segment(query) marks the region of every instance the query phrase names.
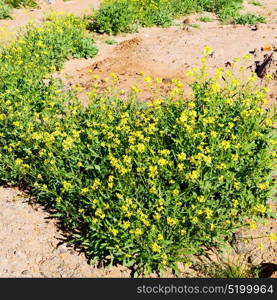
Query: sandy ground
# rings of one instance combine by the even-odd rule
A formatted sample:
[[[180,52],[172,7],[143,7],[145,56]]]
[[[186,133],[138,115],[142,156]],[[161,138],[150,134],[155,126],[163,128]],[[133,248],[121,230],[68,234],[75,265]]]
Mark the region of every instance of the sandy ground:
[[[57,220],[53,219],[50,214],[46,212],[38,205],[34,204],[30,205],[30,198],[26,195],[17,189],[0,187],[0,277],[127,277],[130,273],[126,268],[118,267],[97,269],[97,268],[88,264],[84,255],[76,251],[71,247],[64,243],[65,237],[64,233],[58,229]]]
[[[91,90],[93,83],[92,76],[99,75],[100,79],[108,78],[112,71],[119,76],[119,88],[126,89],[135,84],[139,87],[144,87],[143,76],[162,77],[165,83],[173,78],[179,78],[186,82],[186,70],[198,65],[204,45],[211,46],[214,50],[213,56],[208,61],[209,71],[224,65],[235,57],[241,57],[248,53],[256,50],[257,56],[253,56],[247,65],[251,65],[258,60],[262,60],[264,55],[271,53],[277,45],[277,4],[275,0],[262,0],[263,7],[255,6],[245,2],[244,12],[258,13],[267,17],[268,23],[256,26],[220,25],[215,16],[208,14],[213,18],[212,22],[206,23],[200,22],[196,14],[176,21],[176,25],[170,28],[142,28],[138,33],[113,37],[93,35],[99,48],[99,53],[94,59],[85,59],[71,60],[66,63],[63,71],[55,76],[62,78],[65,82],[68,88],[78,84],[82,86],[84,91],[80,93],[80,99],[84,104],[88,103],[87,91]],[[78,252],[64,243],[64,233],[58,229],[57,222],[38,205],[30,205],[28,196],[16,189],[0,187],[0,277],[130,277],[130,271],[120,266],[107,269],[101,269],[88,265],[84,254]],[[237,255],[242,255],[255,264],[266,263],[277,264],[276,257],[276,245],[269,240],[267,233],[277,232],[276,220],[270,218],[266,224],[259,224],[258,228],[251,231],[247,228],[241,231],[243,237],[257,237],[248,239],[248,243],[240,243],[238,253],[231,253],[232,260],[236,260]],[[85,13],[92,5],[96,6],[99,1],[85,0],[64,1],[57,0],[51,6],[44,2],[40,2],[40,9],[29,10],[25,9],[15,10],[14,20],[0,20],[0,31],[4,28],[10,32],[25,24],[31,19],[41,21],[45,13],[51,9],[79,14]],[[196,276],[203,276],[191,268],[184,268],[181,276],[187,277]],[[276,102],[277,90],[276,80],[271,83],[270,97],[272,102]],[[264,45],[271,45],[270,51],[260,51]],[[108,45],[106,40],[114,40],[116,44]],[[270,72],[276,73],[276,61]],[[263,250],[258,248],[259,243],[263,243]],[[192,24],[199,24],[200,28],[195,28]],[[211,261],[217,259],[213,253]],[[146,99],[148,93],[141,95]]]

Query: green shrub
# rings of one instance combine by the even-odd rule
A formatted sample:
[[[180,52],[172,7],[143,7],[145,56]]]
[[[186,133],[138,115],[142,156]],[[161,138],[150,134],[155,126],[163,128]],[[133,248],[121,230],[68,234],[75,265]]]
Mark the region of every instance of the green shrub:
[[[197,1],[191,0],[172,0],[171,3],[171,8],[174,16],[180,16],[188,14],[195,12],[199,12],[203,10],[199,7],[199,6]]]
[[[114,33],[116,34],[120,32],[131,32],[135,31],[137,27],[136,24],[136,18],[138,11],[136,7],[132,3],[125,0],[120,0],[118,1],[114,1],[111,3],[107,3],[104,1],[100,6],[99,10],[97,10],[94,16],[94,21],[91,26],[93,26],[90,28],[100,33]]]
[[[145,27],[147,26],[151,26],[155,25],[163,27],[167,27],[171,25],[172,25],[174,17],[171,11],[163,8],[158,8],[154,10],[150,6],[145,12],[143,18],[140,22],[141,25]]]
[[[120,263],[133,268],[141,275],[168,268],[176,269],[176,262],[186,261],[186,255],[200,252],[202,246],[215,246],[246,218],[258,214],[266,214],[267,201],[273,186],[271,174],[276,156],[274,134],[270,113],[264,109],[265,91],[255,88],[254,75],[246,81],[239,80],[227,71],[218,70],[213,78],[208,78],[204,67],[198,72],[192,85],[193,95],[185,101],[181,81],[173,80],[171,90],[166,97],[151,102],[143,103],[137,100],[136,89],[124,100],[114,91],[110,93],[90,92],[91,104],[85,110],[73,95],[63,92],[61,83],[46,75],[60,66],[64,60],[78,54],[80,41],[84,38],[84,25],[78,18],[69,17],[62,19],[53,19],[41,27],[29,26],[25,32],[25,36],[1,52],[0,97],[0,180],[6,183],[23,184],[29,187],[31,193],[45,206],[54,208],[63,223],[74,235],[73,241],[83,247],[94,262]],[[225,79],[225,85],[219,86],[222,75]]]

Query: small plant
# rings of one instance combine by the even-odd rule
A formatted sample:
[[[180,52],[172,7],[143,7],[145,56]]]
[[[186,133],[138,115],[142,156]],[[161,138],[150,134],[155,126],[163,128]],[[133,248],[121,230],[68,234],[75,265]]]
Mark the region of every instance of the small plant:
[[[105,43],[109,45],[112,45],[117,44],[117,41],[116,41],[112,39],[108,39],[110,40],[105,40]]]
[[[188,26],[193,28],[200,29],[200,24],[194,23],[190,24],[188,24]]]
[[[249,4],[251,4],[255,6],[263,6],[263,4],[261,2],[257,1],[249,1]]]
[[[266,18],[263,16],[256,15],[252,14],[243,14],[236,16],[234,19],[234,23],[244,25],[248,24],[252,24],[254,25],[258,23],[266,23]]]
[[[205,276],[213,278],[259,278],[258,273],[259,273],[258,269],[251,264],[247,263],[244,257],[238,257],[231,260],[229,259],[225,260],[221,257],[218,262],[198,264],[194,267],[201,273]]]
[[[206,16],[202,16],[198,18],[198,21],[203,22],[211,22],[214,20],[211,18]]]

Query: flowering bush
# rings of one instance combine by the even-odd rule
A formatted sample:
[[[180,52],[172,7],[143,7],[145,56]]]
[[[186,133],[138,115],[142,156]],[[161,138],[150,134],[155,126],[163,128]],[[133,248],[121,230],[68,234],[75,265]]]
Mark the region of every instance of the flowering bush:
[[[93,261],[119,263],[132,267],[141,275],[168,268],[177,269],[177,262],[185,261],[188,254],[199,253],[202,246],[216,245],[247,217],[267,213],[267,201],[273,186],[271,175],[276,156],[273,120],[276,116],[264,109],[266,90],[255,88],[255,75],[245,80],[238,80],[231,72],[219,69],[211,79],[205,72],[205,66],[189,73],[195,78],[192,84],[193,94],[185,98],[182,83],[177,80],[172,80],[172,88],[166,97],[160,97],[151,102],[143,103],[137,100],[136,87],[124,98],[112,88],[102,92],[96,89],[90,93],[91,103],[87,109],[83,108],[74,95],[63,91],[61,83],[47,75],[61,66],[63,61],[70,56],[86,55],[88,49],[79,49],[82,44],[91,50],[91,43],[87,47],[84,25],[78,18],[70,16],[63,18],[52,18],[41,27],[29,25],[24,36],[1,51],[0,94],[0,180],[6,183],[23,184],[29,187],[31,193],[45,206],[54,208],[65,226],[73,233],[74,241],[84,248]],[[152,78],[147,78],[147,83],[152,84]],[[117,83],[117,77],[113,74],[113,80]]]

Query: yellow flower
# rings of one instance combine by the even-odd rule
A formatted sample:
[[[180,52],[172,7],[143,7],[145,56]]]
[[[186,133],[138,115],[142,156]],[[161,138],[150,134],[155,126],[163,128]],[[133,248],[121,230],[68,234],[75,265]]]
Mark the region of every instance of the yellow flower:
[[[177,156],[180,161],[182,161],[186,159],[186,154],[182,152],[183,153],[178,154]]]
[[[63,200],[62,199],[61,197],[57,197],[56,200],[57,203],[59,203]]]
[[[136,86],[132,86],[131,89],[135,94],[139,93],[140,92],[140,88],[139,90]]]
[[[18,157],[15,161],[16,165],[21,165],[23,162],[23,160],[19,158]]]
[[[237,207],[239,202],[237,201],[239,200],[233,199],[232,198],[233,207],[236,208]]]
[[[72,188],[72,184],[68,182],[64,181],[63,183],[63,187],[65,191],[67,191],[71,189]]]
[[[216,227],[216,225],[215,224],[211,224],[210,226],[210,230],[213,231]]]
[[[191,220],[192,224],[196,224],[198,222],[198,218],[196,217],[192,217]]]
[[[111,230],[110,228],[110,233],[111,231],[112,235],[116,236],[118,234],[118,230],[113,228]]]
[[[261,252],[263,250],[264,246],[262,243],[260,243],[257,245],[257,250],[258,248]]]
[[[161,245],[160,247],[157,243],[153,243],[151,246],[152,250],[155,252],[156,252],[160,253],[161,251]]]
[[[267,209],[265,208],[267,207],[261,204],[258,204],[260,205],[256,205],[254,208],[254,212],[255,211],[259,213],[265,213]]]
[[[213,137],[213,138],[217,136],[217,132],[213,131],[210,132],[211,137]]]
[[[266,126],[273,126],[273,122],[270,118],[266,118],[264,122]]]
[[[152,81],[151,77],[144,77],[144,82],[149,83],[153,82]]]
[[[163,240],[164,238],[162,234],[158,234],[157,240],[158,239],[159,240]]]
[[[155,178],[158,174],[157,166],[149,166],[149,177],[151,178]]]
[[[239,157],[238,154],[232,154],[231,156],[233,161],[236,161],[234,162],[238,161]]]
[[[85,194],[89,192],[89,189],[88,188],[84,188],[81,190],[81,194]]]
[[[213,51],[213,49],[211,47],[207,46],[206,47],[205,45],[204,50],[203,52],[204,56],[209,56]]]
[[[167,224],[171,226],[175,225],[179,222],[177,220],[170,217],[167,217]]]
[[[187,177],[185,178],[192,180],[193,181],[197,179],[200,175],[198,171],[196,170],[193,171],[185,176]]]
[[[181,172],[183,170],[185,166],[184,165],[183,163],[179,163],[177,166],[177,167]]]
[[[151,194],[156,194],[157,193],[156,186],[155,188],[154,186],[150,188],[149,191]]]
[[[100,217],[98,218],[104,219],[105,218],[105,214],[99,207],[95,212],[95,216]]]
[[[205,197],[203,196],[199,196],[198,195],[197,200],[201,203],[205,202]]]
[[[254,229],[258,226],[257,225],[255,221],[251,221],[251,223],[250,221],[248,225],[250,229]]]
[[[251,56],[248,52],[244,57],[243,55],[243,59],[246,60],[250,60],[251,58]]]
[[[206,219],[211,219],[212,215],[213,215],[213,211],[211,209],[207,208],[204,210],[206,214]]]
[[[139,236],[143,234],[143,231],[139,228],[135,229],[134,231],[132,230],[131,229],[130,233],[134,233],[135,235]]]
[[[174,189],[172,192],[173,195],[175,196],[179,195],[180,191],[178,189]]]
[[[164,166],[168,164],[168,161],[163,158],[161,158],[158,160],[158,164],[161,166]]]
[[[161,152],[159,153],[166,156],[170,154],[170,150],[165,149],[163,150],[158,151]]]
[[[184,229],[181,229],[180,233],[182,234],[180,235],[184,235],[188,232]]]
[[[221,146],[224,150],[226,150],[230,148],[230,141],[222,141]]]
[[[194,102],[189,102],[188,105],[189,108],[195,108],[195,106],[196,106]]]
[[[122,226],[125,230],[129,228],[131,224],[129,221],[124,221],[122,225]]]
[[[269,238],[271,242],[275,242],[277,239],[277,235],[275,233],[271,233],[269,236]]]
[[[146,147],[145,146],[144,144],[140,143],[137,145],[137,151],[140,153],[144,152]]]
[[[225,163],[221,163],[215,167],[218,169],[225,169],[227,167]]]
[[[96,190],[97,188],[101,186],[101,181],[99,179],[95,179],[93,184],[91,188],[93,189],[91,190]]]
[[[155,213],[154,215],[154,219],[158,220],[162,217],[161,216],[159,213]]]

